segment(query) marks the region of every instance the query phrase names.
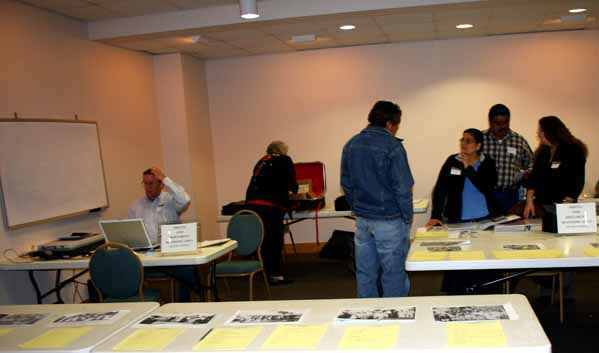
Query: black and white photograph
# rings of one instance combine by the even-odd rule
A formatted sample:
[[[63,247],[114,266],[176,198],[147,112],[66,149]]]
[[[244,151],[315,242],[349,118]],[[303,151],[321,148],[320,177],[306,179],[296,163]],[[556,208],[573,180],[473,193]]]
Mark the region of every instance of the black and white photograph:
[[[415,320],[416,308],[414,307],[399,307],[395,308],[349,308],[341,309],[336,318],[336,323],[357,323],[374,322],[389,321],[393,322],[402,321],[411,321]]]
[[[463,249],[459,246],[437,246],[433,247],[426,247],[427,251],[432,252],[447,252],[460,251]]]
[[[306,310],[280,310],[276,311],[239,311],[230,319],[226,323],[226,325],[241,325],[264,324],[293,324],[301,322],[303,316],[306,312]]]
[[[133,326],[138,327],[194,327],[207,324],[217,315],[215,314],[202,313],[184,314],[167,313],[165,314],[151,314]]]
[[[420,246],[425,247],[450,246],[455,246],[464,245],[469,243],[469,241],[465,240],[463,241],[427,241],[420,243]]]
[[[435,322],[461,322],[478,321],[501,320],[516,320],[517,316],[511,305],[507,304],[501,305],[489,305],[467,306],[445,307],[433,307],[432,309]]]
[[[10,314],[0,313],[0,326],[11,326],[26,325],[30,325],[34,324],[44,318],[47,314],[28,314],[22,313]]]
[[[504,246],[503,244],[503,249],[508,250],[539,250],[543,247],[539,244],[505,244]]]
[[[114,311],[98,312],[76,313],[63,315],[51,322],[48,326],[53,327],[78,326],[103,325],[113,324],[129,313],[129,310],[116,310]]]
[[[599,243],[590,243],[590,246],[594,248],[599,248]]]

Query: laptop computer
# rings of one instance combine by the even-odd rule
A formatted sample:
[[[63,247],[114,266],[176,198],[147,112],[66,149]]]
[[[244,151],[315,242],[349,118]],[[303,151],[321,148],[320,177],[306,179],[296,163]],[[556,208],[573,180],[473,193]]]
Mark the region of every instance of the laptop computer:
[[[104,235],[106,242],[115,242],[127,245],[134,250],[143,250],[157,248],[161,243],[152,243],[147,233],[145,225],[142,219],[138,218],[136,219],[114,220],[104,220],[98,221]]]

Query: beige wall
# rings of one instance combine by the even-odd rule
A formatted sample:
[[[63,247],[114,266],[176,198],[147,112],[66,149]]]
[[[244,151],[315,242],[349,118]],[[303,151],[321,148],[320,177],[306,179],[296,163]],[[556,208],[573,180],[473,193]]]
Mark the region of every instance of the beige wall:
[[[563,118],[572,131],[589,145],[590,153],[587,169],[587,193],[599,176],[599,142],[597,130],[599,57],[599,31],[575,31],[354,47],[209,61],[207,67],[211,120],[215,145],[215,162],[219,205],[243,198],[253,165],[262,154],[268,142],[280,138],[289,144],[291,157],[297,162],[320,160],[327,166],[328,204],[340,195],[339,172],[341,150],[346,141],[365,126],[367,113],[376,100],[385,99],[399,102],[404,114],[398,136],[404,138],[415,180],[415,197],[428,197],[439,169],[446,156],[457,151],[457,141],[464,129],[471,127],[486,128],[488,108],[499,101],[506,104],[512,109],[512,128],[525,136],[534,148],[537,120],[544,115],[555,114]],[[309,242],[314,240],[313,226],[305,222],[294,227],[296,241]],[[321,221],[321,232],[327,237],[333,228],[352,229],[351,221]],[[422,224],[427,216],[419,216],[415,223]]]
[[[82,119],[98,121],[110,207],[100,214],[82,216],[26,228],[16,231],[7,231],[4,224],[0,224],[0,249],[27,250],[30,246],[76,231],[99,231],[97,223],[99,218],[126,218],[128,205],[143,193],[140,183],[142,170],[150,165],[162,165],[162,155],[160,136],[160,126],[157,115],[154,94],[153,64],[151,56],[94,43],[86,39],[86,30],[79,22],[10,1],[0,1],[0,68],[0,116],[7,117],[16,111],[23,117],[56,118],[72,117],[76,113]],[[0,271],[0,304],[34,303],[34,294],[26,274]],[[38,274],[43,288],[47,288],[51,278],[49,274]],[[60,184],[47,187],[60,188]],[[39,172],[52,173],[51,169]]]
[[[182,216],[182,221],[198,221],[201,225],[201,239],[212,239],[218,237],[215,220],[217,211],[216,190],[210,123],[208,115],[208,100],[203,61],[185,55],[170,54],[154,56],[155,78],[155,87],[161,126],[161,138],[164,154],[164,165],[167,174],[183,186],[192,198],[191,205]]]
[[[212,135],[209,114],[209,106],[207,86],[204,62],[189,56],[183,55],[181,57],[183,76],[185,104],[188,125],[189,153],[194,187],[192,196],[197,212],[197,217],[201,223],[202,235],[202,240],[219,238],[216,221],[218,203],[217,198]]]

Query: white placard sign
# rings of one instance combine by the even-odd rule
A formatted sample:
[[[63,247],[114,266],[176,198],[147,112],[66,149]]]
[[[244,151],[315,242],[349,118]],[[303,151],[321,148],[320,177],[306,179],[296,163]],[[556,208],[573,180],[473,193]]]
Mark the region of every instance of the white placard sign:
[[[167,253],[197,251],[197,223],[184,223],[186,224],[162,225],[161,228],[161,253]]]
[[[596,207],[594,203],[566,203],[564,204],[557,204],[556,209],[558,233],[568,234],[577,233],[597,233],[596,214]]]

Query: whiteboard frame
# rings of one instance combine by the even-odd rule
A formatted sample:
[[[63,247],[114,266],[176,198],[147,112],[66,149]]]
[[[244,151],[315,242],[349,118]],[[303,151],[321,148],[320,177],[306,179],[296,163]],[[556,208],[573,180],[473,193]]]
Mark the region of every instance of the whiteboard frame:
[[[108,195],[108,190],[106,182],[106,176],[104,166],[103,157],[98,124],[96,121],[82,120],[52,119],[28,119],[14,118],[12,119],[0,118],[0,124],[9,122],[14,123],[22,122],[31,123],[67,123],[71,124],[75,123],[87,124],[91,124],[95,125],[98,144],[99,154],[105,193],[106,199],[106,204],[90,210],[83,210],[67,214],[20,224],[10,225],[7,216],[6,204],[4,198],[4,193],[2,189],[2,185],[1,172],[0,175],[0,201],[4,210],[3,217],[5,227],[9,230],[14,230],[34,225],[52,222],[80,215],[88,214],[96,210],[100,211],[109,207],[110,203]]]

